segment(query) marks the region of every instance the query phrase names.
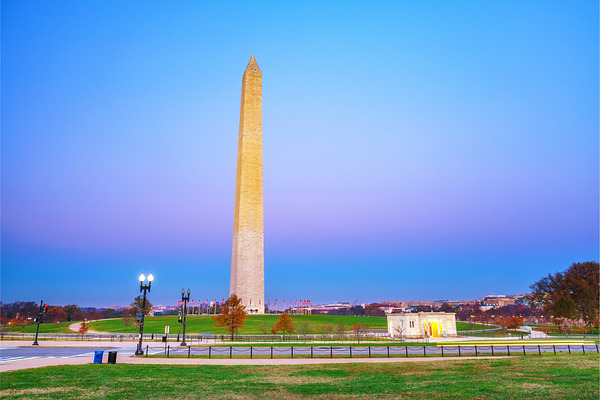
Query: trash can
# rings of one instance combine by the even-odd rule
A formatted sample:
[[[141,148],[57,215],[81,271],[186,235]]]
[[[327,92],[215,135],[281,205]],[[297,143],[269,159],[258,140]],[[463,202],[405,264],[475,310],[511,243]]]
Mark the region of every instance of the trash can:
[[[117,351],[109,351],[108,354],[108,358],[107,363],[110,364],[116,364],[117,355]]]
[[[103,355],[104,351],[95,351],[94,359],[93,363],[96,364],[101,364],[102,362]]]
[[[165,336],[162,337],[162,342],[167,342],[167,337]]]

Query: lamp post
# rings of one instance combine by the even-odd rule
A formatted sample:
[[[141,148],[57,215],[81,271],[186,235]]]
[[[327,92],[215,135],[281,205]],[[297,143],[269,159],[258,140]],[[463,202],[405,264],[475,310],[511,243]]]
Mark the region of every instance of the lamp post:
[[[139,275],[140,287],[140,292],[144,291],[143,292],[143,300],[141,309],[140,324],[140,334],[138,346],[135,355],[143,355],[144,353],[142,346],[144,317],[146,302],[146,294],[151,288],[151,284],[153,280],[153,275],[149,274],[147,278],[149,284],[143,285],[146,278],[144,274]]]
[[[187,292],[187,296],[185,296],[185,292],[182,288],[181,295],[182,293],[183,311],[183,332],[182,341],[180,345],[182,346],[186,346],[187,345],[185,341],[186,324],[187,308],[187,303],[190,299],[190,289],[188,288]]]
[[[42,322],[43,317],[46,312],[48,311],[48,307],[50,306],[46,305],[48,304],[44,305],[43,299],[40,304],[40,307],[39,312],[37,318],[33,321],[37,322],[36,333],[34,341],[31,345],[39,345],[38,342],[39,327]]]

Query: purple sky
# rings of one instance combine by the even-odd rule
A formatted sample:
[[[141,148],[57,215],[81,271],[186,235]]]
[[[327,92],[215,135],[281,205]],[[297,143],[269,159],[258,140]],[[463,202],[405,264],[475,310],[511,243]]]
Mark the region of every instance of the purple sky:
[[[228,296],[232,238],[241,76],[252,53],[263,72],[263,114],[266,299],[310,299],[314,302],[476,298],[488,294],[524,293],[539,277],[567,268],[571,263],[599,259],[598,2],[378,2],[232,3],[93,2],[36,2],[2,1],[1,139],[2,195],[1,301],[42,299],[52,304],[109,305],[130,303],[137,292],[137,276],[142,272],[155,274],[151,302],[174,305],[182,287],[190,287],[194,299],[221,299]]]

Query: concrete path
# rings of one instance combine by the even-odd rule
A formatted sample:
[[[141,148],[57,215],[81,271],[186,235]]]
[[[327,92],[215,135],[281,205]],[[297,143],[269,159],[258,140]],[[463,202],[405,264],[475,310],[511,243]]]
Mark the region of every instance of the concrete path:
[[[115,347],[137,346],[138,341],[117,341],[113,342],[109,341],[84,341],[74,340],[64,341],[42,340],[38,340],[39,346],[32,346],[32,340],[23,341],[19,340],[2,340],[0,343],[0,348],[11,347],[30,347],[41,348],[45,347],[64,348],[73,347],[92,348],[96,347],[97,348]]]
[[[180,358],[154,358],[138,357],[117,353],[117,364],[179,365],[297,365],[320,364],[369,363],[427,362],[441,362],[451,360],[463,360],[492,358],[497,359],[506,357],[487,357],[483,356],[475,357],[443,357],[385,358],[311,358],[252,359],[236,358],[232,359]],[[40,341],[40,346],[32,346],[30,341],[5,341],[0,341],[0,348],[26,347],[47,348],[111,348],[136,347],[138,342],[116,342],[112,343],[92,341]],[[74,365],[91,364],[94,356],[86,357],[40,358],[0,363],[0,372],[60,365]],[[103,362],[107,362],[107,353],[105,352]]]
[[[117,356],[117,364],[173,365],[186,365],[190,366],[209,365],[248,365],[252,366],[271,365],[299,365],[332,364],[365,363],[389,363],[412,362],[435,362],[490,359],[489,358],[499,359],[508,357],[457,357],[397,358],[366,358],[312,359],[202,359],[150,358],[130,356]],[[93,360],[80,357],[55,359],[47,358],[22,361],[0,364],[0,372],[60,365],[76,365],[91,364]],[[102,362],[106,363],[106,353]]]
[[[81,321],[69,325],[68,328],[70,330],[74,332],[78,333],[82,323]],[[97,331],[89,329],[88,329],[87,333],[91,334],[92,333],[105,333],[103,332]],[[96,321],[97,320],[90,320],[85,322],[88,323]]]

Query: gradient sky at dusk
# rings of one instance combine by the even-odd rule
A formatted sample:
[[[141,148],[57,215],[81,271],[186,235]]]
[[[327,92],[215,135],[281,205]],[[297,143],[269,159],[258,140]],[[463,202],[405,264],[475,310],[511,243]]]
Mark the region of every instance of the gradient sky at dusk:
[[[150,299],[154,304],[175,304],[182,286],[191,289],[193,299],[220,299],[228,297],[234,203],[241,78],[251,54],[255,55],[263,75],[264,202],[266,299],[311,299],[313,303],[335,301],[467,299],[485,295],[523,293],[543,275],[566,269],[571,263],[599,259],[598,1],[415,2],[411,1],[200,2],[40,1],[6,0],[1,5],[1,179],[1,299],[100,306],[128,304],[137,293],[137,276],[142,272],[156,275]]]

